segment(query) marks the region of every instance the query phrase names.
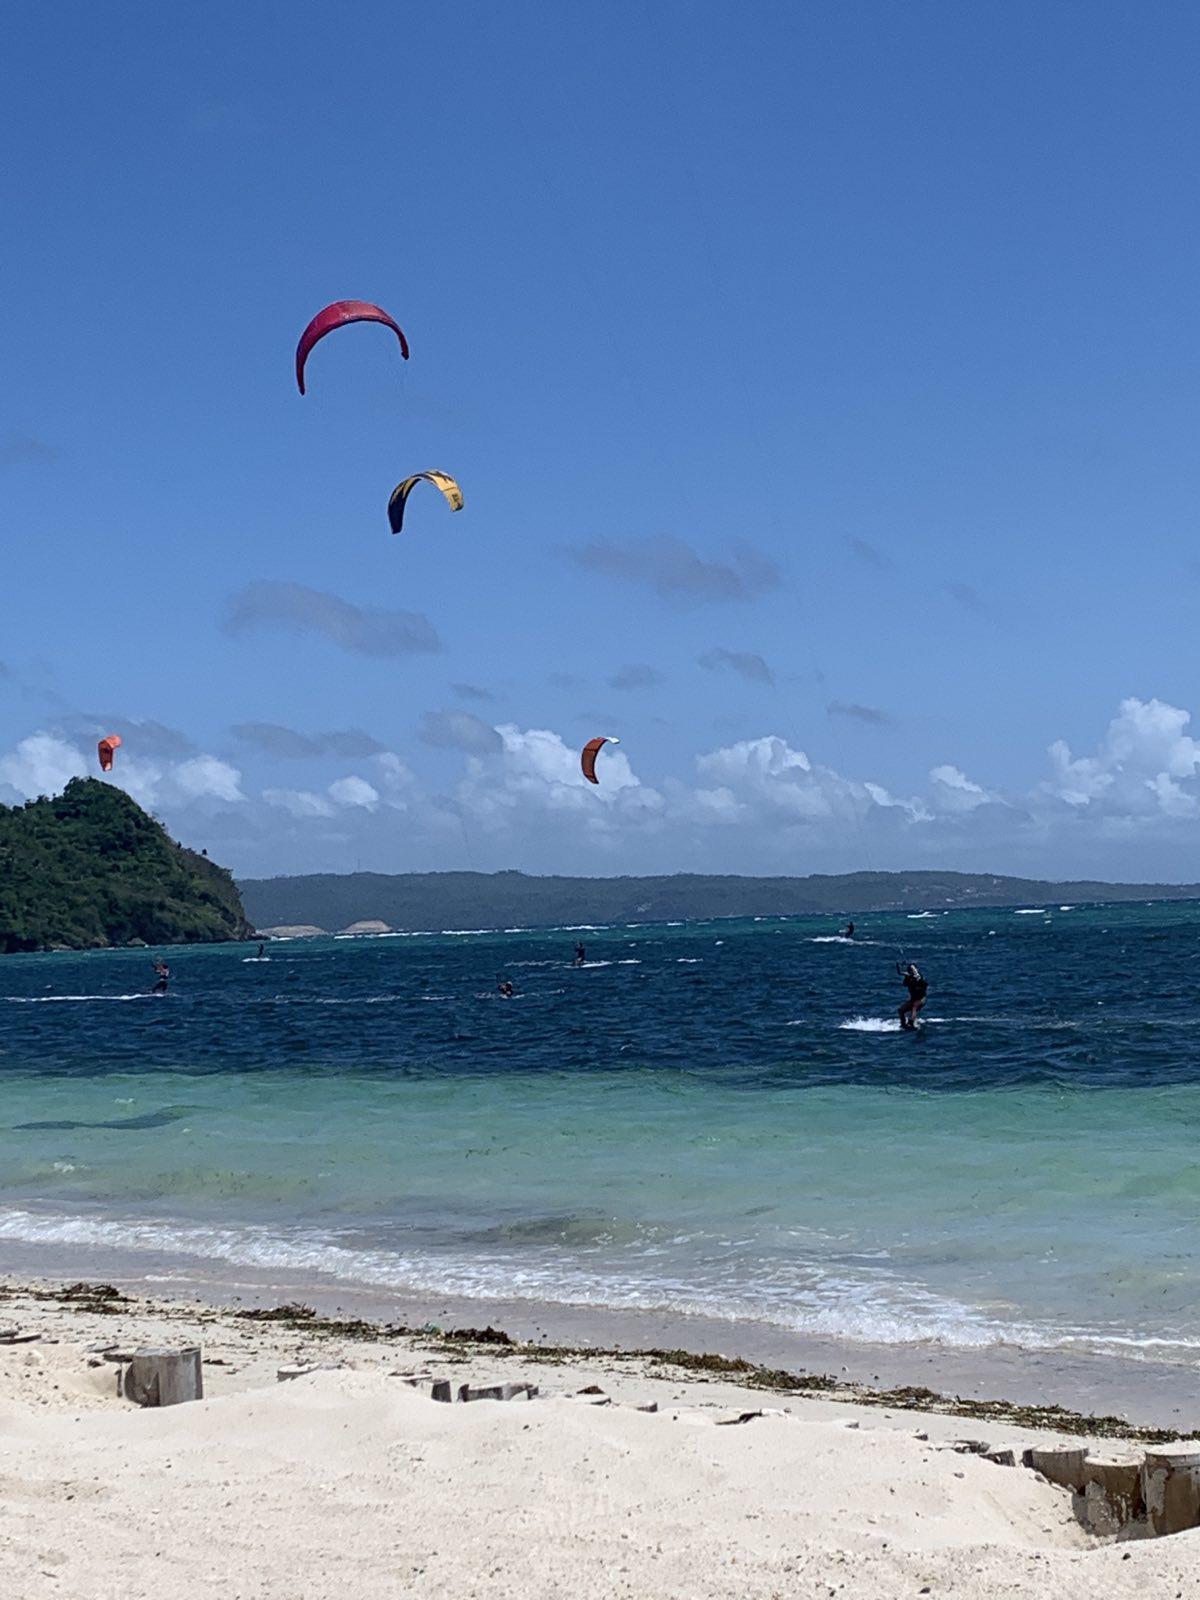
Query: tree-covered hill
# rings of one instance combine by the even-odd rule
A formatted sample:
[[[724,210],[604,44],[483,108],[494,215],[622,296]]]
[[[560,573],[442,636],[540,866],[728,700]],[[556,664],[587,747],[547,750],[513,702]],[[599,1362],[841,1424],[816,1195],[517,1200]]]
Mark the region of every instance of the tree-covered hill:
[[[59,796],[34,800],[22,806],[0,807],[0,953],[63,947],[86,948],[142,940],[149,944],[219,941],[246,937],[250,931],[234,881],[226,870],[172,841],[161,825],[116,786],[92,779],[73,779]]]
[[[1200,898],[1200,885],[1142,885],[1095,882],[1056,882],[957,872],[915,871],[769,878],[684,874],[660,877],[569,878],[528,876],[519,872],[313,875],[239,882],[249,915],[258,927],[307,924],[333,931],[363,919],[375,919],[400,930],[529,926],[802,914],[853,915],[874,911],[1139,900]]]

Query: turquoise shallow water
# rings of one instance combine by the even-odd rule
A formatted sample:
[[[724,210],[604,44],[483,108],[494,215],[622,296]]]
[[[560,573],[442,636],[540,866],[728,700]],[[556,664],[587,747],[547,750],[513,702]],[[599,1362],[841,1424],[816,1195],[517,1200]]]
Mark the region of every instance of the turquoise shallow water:
[[[179,1261],[319,1273],[381,1289],[692,1311],[871,1341],[1077,1348],[1189,1362],[1200,1352],[1200,1280],[1193,1254],[1200,1185],[1200,905],[863,917],[853,946],[810,918],[272,944],[263,963],[242,945],[171,951],[172,993],[151,999],[146,951],[8,958],[0,967],[0,1243],[70,1244],[178,1257]],[[900,952],[921,963],[932,983],[924,1035],[901,1036],[890,1020],[902,996],[892,967]],[[501,973],[519,986],[511,1002],[493,993]],[[589,965],[570,966],[575,938],[586,940]]]

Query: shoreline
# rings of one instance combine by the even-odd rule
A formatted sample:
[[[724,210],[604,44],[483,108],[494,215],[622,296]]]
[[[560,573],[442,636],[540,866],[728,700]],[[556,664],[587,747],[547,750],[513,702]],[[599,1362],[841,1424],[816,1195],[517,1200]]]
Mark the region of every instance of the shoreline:
[[[806,1392],[839,1392],[858,1404],[905,1405],[914,1410],[953,1410],[958,1416],[1028,1418],[1028,1425],[1117,1437],[1190,1437],[1200,1434],[1200,1390],[1194,1368],[1130,1357],[1082,1355],[1012,1346],[954,1347],[926,1343],[885,1345],[797,1333],[776,1325],[661,1311],[574,1306],[530,1300],[403,1294],[320,1276],[215,1267],[167,1257],[130,1256],[83,1246],[28,1246],[0,1240],[0,1289],[102,1279],[126,1293],[173,1307],[235,1312],[301,1305],[327,1321],[409,1329],[497,1327],[518,1345],[555,1350],[566,1358],[588,1359],[602,1351],[615,1359],[645,1351],[683,1352],[695,1361],[714,1356],[745,1364],[756,1372],[803,1376]]]
[[[404,1330],[285,1306],[269,1309],[127,1295],[111,1284],[0,1281],[0,1422],[5,1440],[5,1518],[0,1530],[0,1590],[28,1600],[82,1596],[113,1600],[170,1593],[176,1600],[205,1600],[216,1591],[258,1600],[479,1596],[483,1600],[558,1600],[570,1593],[610,1600],[825,1600],[840,1589],[885,1600],[928,1594],[1002,1600],[1016,1592],[1035,1600],[1169,1600],[1193,1589],[1200,1560],[1200,1534],[1148,1539],[1138,1529],[1091,1531],[1083,1496],[1020,1464],[1040,1449],[1055,1462],[1093,1449],[1106,1460],[1140,1460],[1136,1430],[1094,1431],[1090,1419],[975,1407],[978,1422],[933,1397],[827,1388],[822,1380],[663,1351],[513,1345],[494,1328]],[[202,1347],[204,1399],[146,1411],[119,1395],[118,1374],[138,1347]]]

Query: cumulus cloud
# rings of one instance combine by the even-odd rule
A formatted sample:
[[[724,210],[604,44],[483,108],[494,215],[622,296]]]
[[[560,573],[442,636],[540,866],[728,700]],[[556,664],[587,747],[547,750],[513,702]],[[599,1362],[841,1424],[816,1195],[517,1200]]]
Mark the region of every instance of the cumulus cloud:
[[[894,719],[885,710],[854,702],[835,701],[829,703],[826,708],[827,715],[841,717],[879,726],[891,724]]]
[[[608,686],[618,691],[630,691],[655,688],[660,686],[666,682],[665,675],[653,667],[645,664],[631,663],[623,666],[607,680]]]
[[[1075,810],[1109,818],[1141,818],[1158,815],[1183,817],[1195,815],[1200,797],[1200,743],[1185,732],[1191,720],[1189,712],[1154,699],[1147,702],[1132,697],[1123,701],[1093,755],[1074,757],[1065,740],[1054,741],[1049,750],[1052,773],[1044,789]]]
[[[540,872],[794,872],[926,865],[1036,875],[1178,880],[1189,875],[1200,796],[1200,739],[1191,735],[1189,713],[1159,700],[1124,700],[1093,749],[1078,751],[1060,739],[1049,748],[1045,776],[1031,788],[1001,793],[951,761],[938,762],[915,794],[898,793],[878,775],[847,775],[775,733],[735,740],[701,753],[689,768],[652,782],[630,757],[650,758],[633,744],[605,748],[600,757],[598,787],[580,781],[578,739],[506,722],[494,728],[465,712],[437,713],[432,728],[437,748],[459,752],[459,769],[448,788],[436,788],[392,751],[371,755],[362,771],[319,788],[251,787],[236,767],[206,752],[160,758],[122,749],[115,778],[184,841],[199,837],[244,875],[297,870],[347,870],[358,858],[380,870],[516,866]],[[0,756],[0,797],[7,801],[53,792],[94,767],[94,750],[42,728]]]
[[[670,534],[640,541],[624,543],[596,541],[568,548],[567,554],[574,563],[589,572],[630,582],[650,589],[667,600],[698,603],[739,601],[779,587],[783,579],[779,568],[764,554],[744,542],[735,547],[729,560],[707,560],[683,540]]]
[[[232,596],[222,628],[231,637],[271,628],[321,636],[348,652],[371,657],[386,658],[440,650],[442,644],[431,622],[421,613],[370,606],[358,606],[340,596],[296,583],[263,580],[249,584]]]
[[[360,729],[336,730],[313,734],[307,734],[283,725],[263,722],[250,722],[233,725],[229,731],[238,742],[263,754],[284,759],[307,759],[327,756],[354,759],[380,754],[386,747],[379,741]]]
[[[13,751],[0,759],[0,781],[15,790],[23,800],[59,792],[71,778],[86,775],[88,770],[86,758],[80,750],[57,735],[45,731],[32,734],[21,740]]]
[[[424,712],[418,736],[425,743],[433,747],[463,751],[471,754],[482,755],[500,750],[502,746],[501,736],[495,728],[473,714],[465,711],[446,710]]]
[[[332,817],[337,809],[331,799],[312,791],[268,787],[262,791],[262,799],[267,805],[285,810],[298,819]]]
[[[748,680],[770,684],[774,682],[773,673],[762,656],[754,653],[733,651],[720,647],[714,647],[697,658],[699,665],[707,670],[716,671],[729,670]]]
[[[998,802],[999,797],[992,795],[982,786],[971,780],[958,768],[950,764],[943,764],[933,768],[929,774],[937,807],[944,812],[970,812],[990,802]]]
[[[349,776],[330,783],[328,791],[332,799],[339,805],[374,810],[380,803],[380,794],[368,781],[358,776]]]

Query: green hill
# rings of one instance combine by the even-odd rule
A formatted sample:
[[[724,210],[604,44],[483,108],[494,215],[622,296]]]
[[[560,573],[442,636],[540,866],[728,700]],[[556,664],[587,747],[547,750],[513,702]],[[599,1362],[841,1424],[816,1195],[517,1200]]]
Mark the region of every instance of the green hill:
[[[675,876],[591,878],[539,877],[511,871],[492,874],[466,873],[308,875],[239,882],[248,913],[258,927],[310,924],[333,932],[363,919],[377,919],[399,930],[511,927],[812,913],[843,916],[875,911],[1164,899],[1200,898],[1200,885],[1182,886],[1043,881],[984,874],[924,871],[768,878],[681,874]]]
[[[141,940],[149,944],[215,941],[244,938],[250,932],[233,879],[226,870],[173,842],[160,824],[115,786],[92,779],[73,779],[56,798],[41,797],[22,806],[0,808],[0,954],[60,947],[87,948]]]

